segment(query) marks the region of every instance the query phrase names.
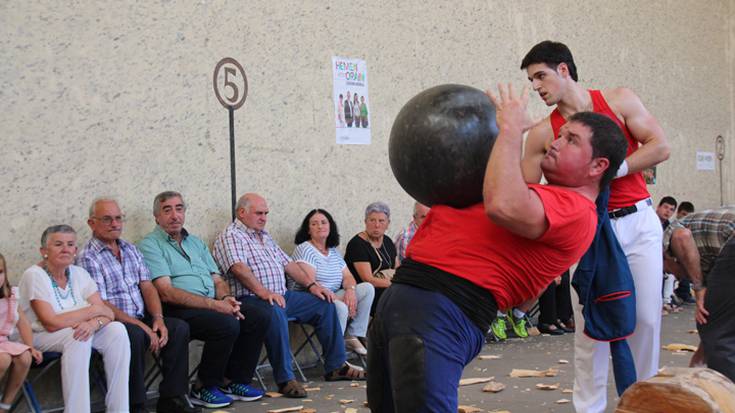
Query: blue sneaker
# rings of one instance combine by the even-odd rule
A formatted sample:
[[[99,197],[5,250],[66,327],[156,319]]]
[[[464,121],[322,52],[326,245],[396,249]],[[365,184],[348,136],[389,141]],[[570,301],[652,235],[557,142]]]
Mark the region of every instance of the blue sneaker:
[[[192,404],[198,405],[207,408],[220,408],[229,406],[233,401],[233,399],[224,394],[215,385],[210,387],[203,387],[197,390],[193,388],[190,393],[190,400]]]
[[[232,382],[230,384],[224,387],[219,388],[224,394],[235,400],[248,401],[254,401],[259,399],[263,397],[265,393],[261,390],[252,386],[244,384]]]

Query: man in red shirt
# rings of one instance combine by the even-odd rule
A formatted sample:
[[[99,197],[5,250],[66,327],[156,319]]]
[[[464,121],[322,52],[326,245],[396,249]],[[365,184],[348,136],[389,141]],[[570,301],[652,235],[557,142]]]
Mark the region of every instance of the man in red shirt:
[[[538,183],[542,173],[541,165],[548,143],[559,137],[560,130],[572,115],[579,112],[590,111],[607,116],[617,124],[629,142],[627,154],[612,183],[608,207],[612,228],[626,256],[634,281],[636,293],[636,328],[634,334],[628,339],[636,366],[637,379],[644,380],[656,374],[659,360],[662,289],[662,228],[654,209],[641,171],[668,159],[670,148],[662,129],[655,118],[649,113],[636,94],[626,88],[588,90],[577,83],[577,69],[570,51],[563,43],[544,41],[534,46],[523,59],[520,69],[525,69],[533,88],[548,106],[556,106],[549,116],[530,130],[527,138],[522,166],[526,182]],[[585,335],[581,307],[574,292],[572,298],[577,328],[575,334],[575,380],[573,401],[576,411],[582,413],[600,413],[605,411],[609,362],[609,344],[595,341]]]
[[[520,166],[523,133],[533,125],[527,114],[528,89],[517,97],[510,87],[499,87],[499,96],[490,95],[496,107],[499,132],[489,159],[484,182],[483,202],[460,210],[440,204],[434,206],[409,246],[407,255],[380,302],[369,333],[368,380],[368,402],[372,411],[393,412],[457,411],[457,387],[463,369],[481,350],[485,333],[499,308],[509,308],[535,296],[555,278],[583,255],[594,237],[597,222],[594,202],[601,188],[609,183],[625,155],[627,145],[618,127],[608,118],[592,113],[578,113],[562,129],[562,139],[554,142],[540,164],[551,185],[529,185],[525,183]]]

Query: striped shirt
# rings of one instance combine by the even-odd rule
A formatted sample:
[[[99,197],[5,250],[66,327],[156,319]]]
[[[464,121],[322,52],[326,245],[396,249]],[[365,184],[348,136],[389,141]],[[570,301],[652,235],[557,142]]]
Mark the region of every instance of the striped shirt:
[[[242,263],[249,267],[257,279],[268,291],[283,295],[286,291],[285,266],[291,262],[290,257],[277,245],[266,230],[259,231],[248,228],[236,218],[216,239],[214,245],[214,258],[230,288],[231,293],[236,297],[255,294],[241,284],[229,270],[234,264]]]
[[[686,228],[690,230],[700,255],[701,267],[703,274],[709,273],[716,259],[725,245],[735,237],[735,204],[717,209],[697,212],[688,215],[680,221],[674,220],[664,233],[664,251],[668,251],[672,234],[678,228]]]
[[[139,286],[140,281],[150,281],[150,272],[143,260],[143,256],[134,245],[121,239],[116,240],[120,251],[121,260],[119,261],[108,246],[99,240],[93,237],[85,245],[76,260],[76,264],[87,270],[97,285],[101,298],[109,302],[120,310],[132,317],[139,318],[143,317],[145,312],[145,304]]]
[[[312,245],[309,241],[305,241],[297,246],[293,253],[292,258],[294,261],[303,262],[313,267],[316,271],[316,280],[320,285],[333,291],[339,290],[342,286],[343,277],[342,272],[346,267],[346,263],[338,250],[334,247],[328,249],[328,256],[325,256]],[[304,286],[297,286],[296,289],[303,290]]]

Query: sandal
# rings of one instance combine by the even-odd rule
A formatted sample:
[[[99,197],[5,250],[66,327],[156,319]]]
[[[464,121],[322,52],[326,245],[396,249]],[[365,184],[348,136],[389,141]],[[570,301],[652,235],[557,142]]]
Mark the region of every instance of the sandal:
[[[334,370],[330,372],[324,376],[326,381],[338,381],[342,380],[347,381],[361,380],[365,380],[367,375],[366,371],[356,366],[353,366],[346,362],[341,368]]]
[[[278,391],[284,396],[288,398],[304,398],[307,396],[307,392],[300,382],[294,380],[290,380],[284,383],[278,384]]]

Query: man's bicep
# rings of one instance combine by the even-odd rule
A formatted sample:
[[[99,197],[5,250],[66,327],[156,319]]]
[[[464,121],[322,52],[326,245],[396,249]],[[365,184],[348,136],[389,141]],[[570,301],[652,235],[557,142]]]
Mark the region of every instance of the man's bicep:
[[[625,88],[615,89],[615,101],[618,111],[622,116],[625,124],[635,140],[642,144],[646,143],[652,139],[664,137],[663,130],[656,119],[650,113],[636,94],[630,90]]]
[[[491,214],[490,218],[497,224],[505,228],[515,234],[530,239],[536,239],[544,235],[549,226],[545,213],[544,205],[540,197],[534,190],[528,189],[528,199],[521,207],[510,209],[506,209],[506,213]]]

